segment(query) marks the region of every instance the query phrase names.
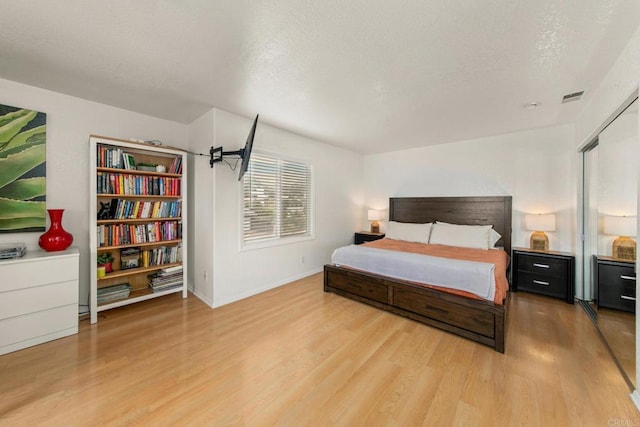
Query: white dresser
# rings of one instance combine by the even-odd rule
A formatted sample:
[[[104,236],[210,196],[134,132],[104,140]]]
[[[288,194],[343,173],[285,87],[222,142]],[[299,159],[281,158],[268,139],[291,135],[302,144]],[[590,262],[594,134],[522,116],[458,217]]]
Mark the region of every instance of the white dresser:
[[[47,252],[40,250],[31,250],[22,258],[7,260],[0,260],[0,355],[77,333],[78,329],[79,256],[79,249],[71,248],[65,251],[55,252]]]

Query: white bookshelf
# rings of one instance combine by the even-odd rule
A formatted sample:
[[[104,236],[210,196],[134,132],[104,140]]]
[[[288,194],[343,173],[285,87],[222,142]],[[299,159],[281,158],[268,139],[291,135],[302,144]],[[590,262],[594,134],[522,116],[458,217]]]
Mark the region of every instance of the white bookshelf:
[[[187,298],[187,153],[180,149],[144,144],[106,137],[91,135],[90,140],[90,233],[90,249],[91,277],[90,300],[91,323],[97,322],[99,312],[175,293],[182,293],[183,298]],[[181,285],[165,289],[160,285],[153,291],[149,276],[175,266],[182,266]],[[99,301],[98,292],[106,288],[126,284],[132,288],[128,297]],[[112,266],[114,271],[98,278],[97,255],[110,253],[114,259]],[[138,251],[137,266],[126,268],[121,258],[122,251],[127,249]],[[158,165],[165,170],[145,170],[133,169],[125,162],[124,157],[134,160],[135,164]],[[109,217],[98,219],[101,203],[119,207],[111,209]],[[181,163],[179,171],[174,170],[177,158]]]

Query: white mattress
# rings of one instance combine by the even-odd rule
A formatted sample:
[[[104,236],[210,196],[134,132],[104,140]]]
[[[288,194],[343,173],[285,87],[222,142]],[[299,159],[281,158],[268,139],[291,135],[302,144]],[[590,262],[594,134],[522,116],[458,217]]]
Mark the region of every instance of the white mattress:
[[[342,265],[386,276],[409,281],[466,291],[493,302],[495,295],[495,264],[489,263],[450,259],[418,254],[373,248],[361,245],[351,245],[336,249],[332,254],[331,261],[338,266]]]

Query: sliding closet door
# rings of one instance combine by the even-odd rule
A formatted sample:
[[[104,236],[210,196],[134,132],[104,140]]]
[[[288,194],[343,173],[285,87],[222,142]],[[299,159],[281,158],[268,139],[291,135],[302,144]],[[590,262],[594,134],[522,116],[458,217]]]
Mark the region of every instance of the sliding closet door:
[[[638,101],[636,100],[603,130],[599,133],[598,156],[598,216],[600,225],[598,237],[598,255],[600,271],[598,285],[598,328],[606,340],[627,377],[631,382],[635,382],[636,359],[635,354],[635,256],[631,252],[617,251],[613,248],[621,241],[620,235],[628,240],[637,238],[636,227],[628,225],[637,223],[638,167]]]

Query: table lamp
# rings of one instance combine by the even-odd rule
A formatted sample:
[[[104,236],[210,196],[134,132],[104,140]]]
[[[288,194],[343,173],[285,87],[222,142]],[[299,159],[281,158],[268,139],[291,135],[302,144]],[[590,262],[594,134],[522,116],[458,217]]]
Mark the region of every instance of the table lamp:
[[[636,260],[636,243],[630,236],[636,236],[636,225],[637,221],[636,217],[626,216],[610,216],[606,215],[603,219],[603,231],[605,234],[619,236],[613,241],[612,248],[612,256],[615,258],[627,260]]]
[[[368,220],[371,221],[371,227],[370,229],[371,233],[379,233],[380,231],[380,225],[378,221],[382,219],[382,211],[378,210],[370,209],[368,211]]]
[[[525,228],[530,231],[535,231],[531,234],[530,241],[530,248],[534,250],[540,250],[545,251],[549,250],[549,239],[545,232],[546,231],[555,231],[556,227],[556,219],[555,214],[529,214],[525,216]]]

